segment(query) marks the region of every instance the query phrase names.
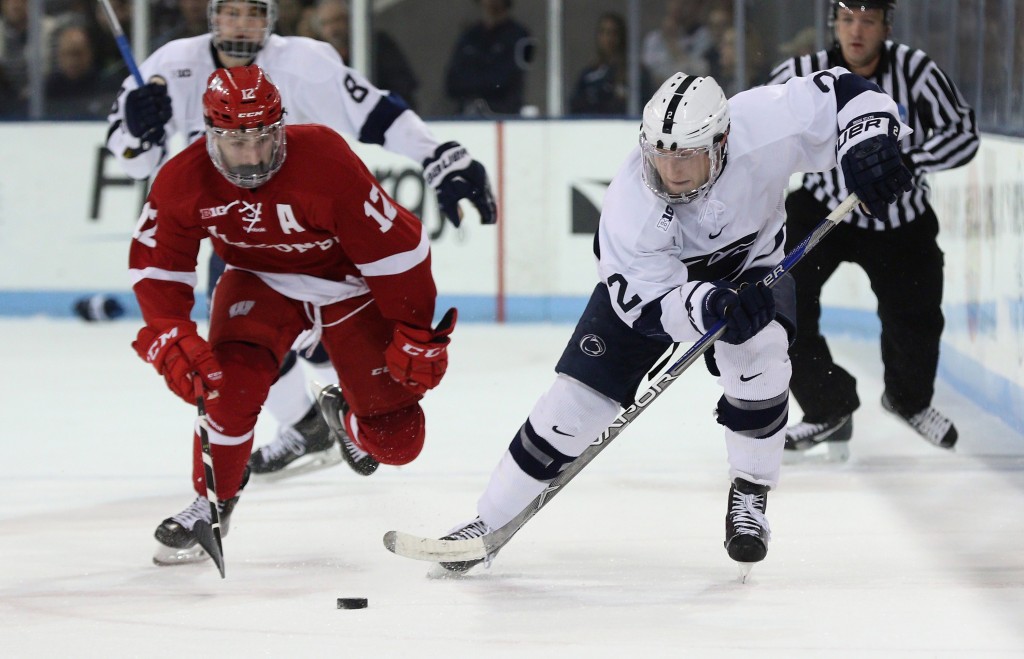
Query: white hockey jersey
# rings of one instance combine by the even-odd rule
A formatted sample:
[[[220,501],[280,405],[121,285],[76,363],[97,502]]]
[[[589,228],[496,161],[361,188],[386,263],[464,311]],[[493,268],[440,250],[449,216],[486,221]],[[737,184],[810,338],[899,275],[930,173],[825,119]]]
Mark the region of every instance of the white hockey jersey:
[[[776,266],[784,257],[785,231],[784,195],[792,173],[828,171],[837,166],[837,142],[840,132],[856,118],[869,113],[886,113],[898,121],[898,107],[887,94],[860,88],[851,96],[848,85],[837,84],[840,77],[854,75],[838,67],[808,77],[794,78],[783,85],[756,88],[738,94],[728,101],[731,118],[727,160],[722,174],[702,201],[668,204],[647,188],[641,177],[642,159],[639,145],[631,152],[606,191],[598,232],[599,275],[608,288],[612,304],[622,321],[646,335],[681,342],[695,342],[705,331],[700,305],[716,280],[732,281],[751,268]],[[901,124],[901,138],[911,133],[909,127]]]
[[[290,124],[319,123],[363,142],[381,144],[385,149],[408,157],[419,163],[431,156],[440,143],[418,115],[369,82],[362,74],[348,67],[329,44],[307,38],[272,35],[254,60],[280,89],[286,114],[285,121]],[[166,127],[167,138],[182,134],[189,144],[205,134],[202,99],[207,79],[217,66],[210,34],[171,41],[156,51],[139,66],[143,81],[157,75],[167,82],[173,115]],[[125,81],[109,116],[107,146],[127,174],[137,180],[153,176],[169,154],[160,145],[139,153],[140,140],[130,134],[124,121],[123,105],[126,94],[138,86],[130,75]]]

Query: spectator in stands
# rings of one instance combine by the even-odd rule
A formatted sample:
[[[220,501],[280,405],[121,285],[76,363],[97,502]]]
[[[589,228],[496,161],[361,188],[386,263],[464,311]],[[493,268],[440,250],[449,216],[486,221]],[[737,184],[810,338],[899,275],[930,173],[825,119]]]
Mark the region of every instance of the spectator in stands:
[[[27,72],[26,49],[28,38],[28,27],[27,0],[0,0],[0,65],[3,69],[7,84],[22,96],[27,83]]]
[[[105,79],[115,79],[122,80],[129,75],[128,69],[118,48],[108,21],[101,4],[97,2],[94,11],[88,17],[91,40],[96,49],[96,62],[99,75]],[[111,6],[127,38],[131,43],[132,19],[132,0],[110,0]]]
[[[28,67],[27,52],[29,27],[28,22],[28,0],[0,0],[0,93],[3,97],[0,101],[0,115],[10,118],[23,118],[27,116],[28,106]],[[42,34],[43,44],[48,43],[55,24],[53,17],[46,16],[42,17]],[[43,70],[48,69],[50,52],[48,48],[43,48]]]
[[[301,21],[303,16],[303,11],[306,5],[305,0],[277,0],[278,14],[275,29],[275,33],[285,36],[306,36],[299,34]]]
[[[26,117],[27,111],[27,105],[24,98],[19,95],[19,90],[9,80],[4,67],[0,62],[0,118],[5,119],[14,119]]]
[[[511,17],[512,0],[476,0],[481,12],[481,19],[469,27],[459,36],[447,67],[445,87],[447,96],[456,103],[458,113],[464,115],[519,114],[524,104],[525,74],[533,58],[534,41],[527,29]]]
[[[598,20],[596,38],[596,59],[581,72],[570,100],[569,108],[570,114],[595,115],[624,115],[628,110],[629,89],[625,19],[619,14],[611,12],[600,15]],[[649,99],[654,91],[647,70],[641,64],[641,78],[638,99]]]
[[[732,5],[730,2],[728,5],[716,6],[709,10],[707,17],[707,26],[711,33],[714,44],[720,44],[722,41],[727,29],[734,27],[735,20]]]
[[[732,26],[725,29],[716,49],[717,53],[712,70],[712,74],[729,97],[758,84],[762,84],[768,78],[769,70],[765,67],[766,60],[761,41],[757,34],[749,25],[744,46],[745,58],[745,80],[738,79],[737,74],[738,51],[737,32]]]
[[[780,60],[811,54],[817,50],[817,30],[813,27],[806,27],[797,32],[790,40],[779,44],[777,51]]]
[[[152,51],[173,40],[205,34],[208,30],[207,5],[207,0],[179,0],[178,5],[179,11],[170,28],[164,31],[153,40]]]
[[[711,74],[711,60],[714,56],[714,40],[712,32],[705,22],[705,12],[707,0],[666,0],[665,13],[659,28],[648,33],[644,39],[642,49],[643,62],[658,83],[667,79],[678,71],[685,71],[690,75],[704,76]]]
[[[45,117],[51,119],[103,119],[108,113],[112,96],[118,85],[104,84],[96,67],[95,48],[88,31],[82,23],[72,22],[56,31],[54,47],[54,69],[47,75],[45,85],[46,110]]]
[[[416,107],[415,95],[419,82],[408,61],[396,42],[388,35],[382,31],[376,31],[373,38],[372,73],[371,77],[380,88],[396,93],[415,111]],[[318,0],[313,23],[319,38],[331,44],[347,64],[351,64],[350,49],[350,14],[347,0]]]

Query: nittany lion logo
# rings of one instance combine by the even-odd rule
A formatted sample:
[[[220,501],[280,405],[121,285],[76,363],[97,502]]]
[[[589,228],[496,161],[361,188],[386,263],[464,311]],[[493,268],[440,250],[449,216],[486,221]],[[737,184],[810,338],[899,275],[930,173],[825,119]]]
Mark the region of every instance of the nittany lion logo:
[[[583,336],[578,345],[584,353],[590,356],[597,357],[603,355],[606,351],[606,345],[602,338],[594,334],[590,334]]]

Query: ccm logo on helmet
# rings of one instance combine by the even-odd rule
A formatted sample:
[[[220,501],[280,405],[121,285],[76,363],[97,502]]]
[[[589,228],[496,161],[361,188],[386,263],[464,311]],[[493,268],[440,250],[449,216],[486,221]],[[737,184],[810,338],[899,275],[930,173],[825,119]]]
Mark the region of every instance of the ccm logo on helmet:
[[[257,117],[262,115],[264,113],[261,111],[257,112],[239,113],[237,116],[241,118]]]

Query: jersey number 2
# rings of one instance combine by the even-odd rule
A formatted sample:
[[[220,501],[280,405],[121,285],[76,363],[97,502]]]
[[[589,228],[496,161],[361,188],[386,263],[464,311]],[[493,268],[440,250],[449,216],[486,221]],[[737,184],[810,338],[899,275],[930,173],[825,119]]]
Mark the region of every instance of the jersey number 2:
[[[619,284],[617,299],[617,303],[624,312],[628,312],[638,305],[642,301],[638,295],[634,295],[627,301],[625,298],[627,286],[627,280],[620,274],[616,273],[608,278],[607,285],[611,288],[613,284]]]

